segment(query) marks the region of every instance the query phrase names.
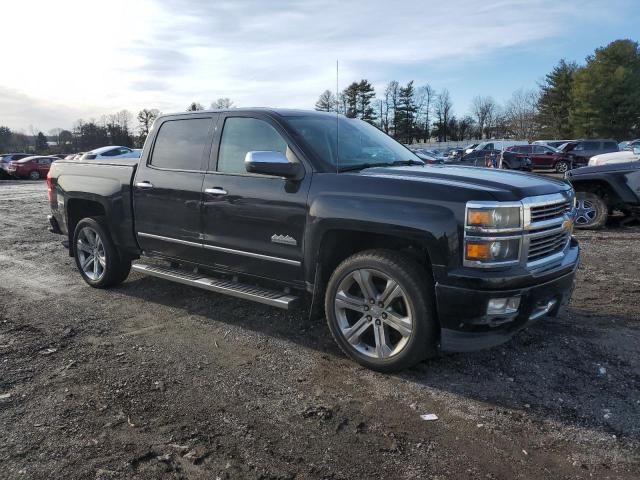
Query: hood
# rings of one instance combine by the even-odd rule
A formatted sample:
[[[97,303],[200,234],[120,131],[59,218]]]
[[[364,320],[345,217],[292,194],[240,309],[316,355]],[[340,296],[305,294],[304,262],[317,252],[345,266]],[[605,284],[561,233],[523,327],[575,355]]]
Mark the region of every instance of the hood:
[[[435,183],[452,188],[462,188],[472,190],[481,190],[487,193],[499,201],[510,201],[519,200],[526,197],[556,193],[570,190],[571,186],[564,181],[527,173],[478,167],[439,165],[427,165],[423,166],[389,167],[377,167],[361,170],[360,175],[403,180],[414,182],[420,182],[426,185]]]
[[[637,160],[640,158],[640,156],[633,153],[633,151],[621,151],[617,152],[613,152],[604,154],[594,155],[589,161],[589,166],[593,166],[605,164],[614,161],[619,163],[622,162],[629,162]]]
[[[567,172],[567,178],[578,177],[582,175],[587,175],[620,171],[627,171],[640,169],[640,161],[628,161],[630,162],[618,163],[609,163],[602,165],[581,167]]]

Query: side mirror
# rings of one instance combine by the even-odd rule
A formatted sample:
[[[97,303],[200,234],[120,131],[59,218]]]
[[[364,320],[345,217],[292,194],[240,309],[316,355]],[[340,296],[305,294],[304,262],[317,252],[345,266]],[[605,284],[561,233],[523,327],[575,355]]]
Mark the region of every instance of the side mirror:
[[[245,157],[245,167],[247,172],[273,176],[283,177],[289,179],[300,180],[303,176],[304,171],[301,163],[290,162],[282,152],[274,151],[249,151]]]
[[[633,148],[633,153],[636,155],[640,155],[640,146],[637,146]]]

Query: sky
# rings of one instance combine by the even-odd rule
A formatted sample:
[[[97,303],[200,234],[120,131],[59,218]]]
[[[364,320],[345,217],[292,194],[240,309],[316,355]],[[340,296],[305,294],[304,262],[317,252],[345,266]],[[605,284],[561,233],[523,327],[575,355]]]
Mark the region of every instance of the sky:
[[[381,97],[385,84],[391,80],[448,89],[457,115],[466,114],[475,95],[489,95],[504,103],[518,88],[535,88],[561,58],[581,62],[597,48],[622,37],[640,41],[640,0],[449,0],[445,2],[428,0],[383,1],[377,0],[87,0],[0,0],[2,39],[0,43],[0,124],[24,132],[71,127],[80,118],[87,120],[126,109],[134,114],[142,108],[156,108],[166,113],[184,110],[194,100],[206,106],[219,97],[230,97],[238,107],[265,106],[311,109],[324,89],[336,90],[336,60],[339,60],[339,89],[363,78],[370,80]]]

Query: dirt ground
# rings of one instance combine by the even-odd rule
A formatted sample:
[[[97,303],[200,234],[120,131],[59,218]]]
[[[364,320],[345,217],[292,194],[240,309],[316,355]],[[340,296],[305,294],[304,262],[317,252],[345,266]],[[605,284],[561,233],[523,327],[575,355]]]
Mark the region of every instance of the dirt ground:
[[[84,284],[57,237],[46,230],[46,190],[43,182],[0,181],[0,479],[53,478],[326,479],[386,478],[391,479],[640,479],[640,227],[612,228],[595,233],[577,233],[584,251],[576,293],[568,312],[555,319],[544,319],[506,345],[483,352],[444,356],[397,375],[376,374],[348,361],[335,346],[324,322],[309,322],[307,311],[287,312],[132,273],[124,285],[107,291],[93,289]],[[436,413],[437,421],[423,421],[420,414]]]

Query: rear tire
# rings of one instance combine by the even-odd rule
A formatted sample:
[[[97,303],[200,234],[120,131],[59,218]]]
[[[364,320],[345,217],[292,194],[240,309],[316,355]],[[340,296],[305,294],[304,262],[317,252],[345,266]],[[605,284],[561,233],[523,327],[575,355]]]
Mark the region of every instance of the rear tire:
[[[343,261],[332,274],[327,286],[325,297],[325,309],[329,328],[336,342],[346,355],[367,368],[382,372],[398,371],[412,366],[437,352],[438,328],[435,312],[433,280],[410,256],[400,252],[380,249],[370,250],[355,254]]]
[[[576,196],[577,211],[575,225],[576,229],[597,229],[601,228],[606,224],[608,216],[608,208],[604,200],[596,194],[589,192],[577,191]]]
[[[36,170],[29,172],[28,177],[31,180],[38,180],[41,178],[40,173]]]
[[[95,217],[81,219],[76,226],[73,238],[73,251],[76,264],[82,277],[87,284],[95,288],[107,288],[122,283],[128,276],[131,266],[131,261],[123,256],[113,242],[105,225],[104,217]]]

